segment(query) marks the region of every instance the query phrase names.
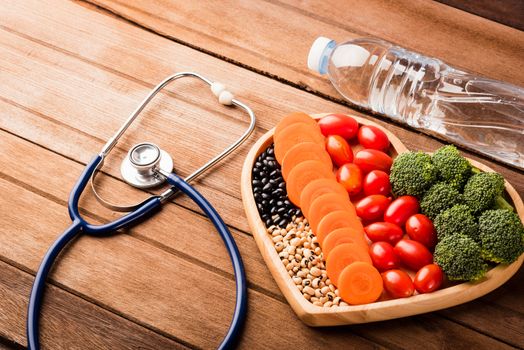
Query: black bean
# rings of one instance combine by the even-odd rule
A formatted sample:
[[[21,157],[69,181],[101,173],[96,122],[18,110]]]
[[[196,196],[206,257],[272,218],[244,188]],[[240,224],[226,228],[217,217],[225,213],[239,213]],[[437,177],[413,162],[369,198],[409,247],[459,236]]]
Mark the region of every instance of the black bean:
[[[261,218],[267,226],[274,225],[278,225],[284,227],[291,221],[293,216],[301,211],[288,200],[287,196],[285,183],[283,179],[280,166],[274,156],[274,148],[272,144],[263,152],[259,156],[255,162],[252,172],[252,182],[254,197]]]

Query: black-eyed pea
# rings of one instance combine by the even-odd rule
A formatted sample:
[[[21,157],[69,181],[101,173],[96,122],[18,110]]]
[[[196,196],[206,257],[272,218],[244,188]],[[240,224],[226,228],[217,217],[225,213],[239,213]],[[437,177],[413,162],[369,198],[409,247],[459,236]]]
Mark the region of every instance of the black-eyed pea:
[[[331,292],[335,292],[336,289],[334,285],[332,284],[331,283],[328,287],[330,288]]]
[[[321,291],[323,295],[328,295],[326,294],[330,292],[330,291],[329,287],[325,286],[323,286],[322,288],[321,286]]]
[[[320,290],[321,289],[315,289],[315,296],[319,298],[323,296]]]
[[[316,255],[320,255],[321,253],[321,249],[320,247],[316,247],[314,251]]]
[[[333,301],[336,297],[335,293],[331,292],[327,292],[329,293],[326,293],[326,295],[328,298],[328,300]]]
[[[281,260],[284,266],[286,266],[291,262],[287,259],[282,259],[284,260]]]
[[[313,305],[322,307],[324,305],[319,301],[315,301],[314,303],[313,301]]]
[[[289,257],[289,253],[285,251],[279,253],[279,257],[282,259],[287,259]]]
[[[317,277],[321,276],[322,272],[319,268],[315,267],[313,267],[310,269],[310,273],[314,276]]]
[[[326,307],[330,307],[334,304],[330,301],[326,301],[328,302],[325,302],[323,306]]]
[[[333,304],[338,305],[340,304],[341,300],[341,298],[337,296],[337,297],[333,299]]]
[[[300,266],[304,268],[308,266],[307,262],[309,261],[305,258],[304,257],[301,261]]]
[[[312,296],[310,300],[312,302],[320,301],[319,300],[319,298],[315,296]]]
[[[336,296],[338,297],[339,295],[339,291],[337,288],[335,291]]]
[[[304,287],[312,285],[311,284],[311,280],[309,279],[303,279],[302,282],[302,284]]]
[[[297,285],[297,288],[300,289],[298,290],[302,292],[303,290],[303,286],[301,285]]]
[[[312,297],[308,294],[303,292],[303,295],[305,299],[309,301],[311,298]]]
[[[329,299],[325,296],[322,297],[318,300],[323,304],[329,301]]]
[[[328,277],[325,281],[326,285],[329,285],[327,286],[332,285],[332,283],[330,279]]]
[[[299,277],[293,277],[292,279],[295,284],[298,285],[302,285],[302,279]]]
[[[306,272],[302,270],[301,270],[297,272],[297,276],[301,278],[305,278],[307,276],[307,272]]]
[[[294,272],[291,270],[289,270],[288,273],[290,277],[293,277],[294,276]]]
[[[274,243],[281,242],[283,239],[284,238],[280,235],[276,235],[278,236],[274,236],[272,239]]]
[[[318,278],[314,278],[316,279],[313,279],[311,286],[316,289],[316,288],[320,288],[319,287],[320,280]]]
[[[281,242],[277,242],[275,245],[275,247],[276,251],[280,253],[284,248],[284,244]]]
[[[315,290],[309,286],[305,286],[303,290],[303,292],[304,292],[312,296],[316,295],[315,294]]]
[[[295,274],[299,271],[299,267],[298,266],[294,266],[292,270]]]

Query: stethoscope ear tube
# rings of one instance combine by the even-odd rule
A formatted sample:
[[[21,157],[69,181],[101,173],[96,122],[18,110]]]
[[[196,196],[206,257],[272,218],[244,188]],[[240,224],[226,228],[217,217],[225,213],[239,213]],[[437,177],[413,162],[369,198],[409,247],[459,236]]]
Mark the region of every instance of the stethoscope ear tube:
[[[214,208],[197,190],[175,174],[172,173],[162,174],[166,177],[169,184],[173,186],[173,190],[179,190],[191,198],[204,212],[212,222],[223,241],[230,257],[233,267],[236,286],[236,298],[234,314],[228,332],[221,343],[218,349],[229,349],[233,348],[244,323],[247,309],[247,283],[244,266],[237,246],[227,226]]]

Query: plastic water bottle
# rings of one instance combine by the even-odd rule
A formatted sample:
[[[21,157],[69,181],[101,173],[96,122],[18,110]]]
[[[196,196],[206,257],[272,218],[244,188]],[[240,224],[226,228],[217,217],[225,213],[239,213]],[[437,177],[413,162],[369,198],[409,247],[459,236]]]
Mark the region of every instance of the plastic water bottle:
[[[342,96],[352,103],[379,113],[445,139],[513,166],[524,169],[524,89],[507,83],[486,78],[456,69],[437,59],[424,56],[381,40],[370,38],[360,38],[337,45],[335,41],[320,36],[312,45],[308,59],[309,68],[321,74],[327,74],[334,86]]]

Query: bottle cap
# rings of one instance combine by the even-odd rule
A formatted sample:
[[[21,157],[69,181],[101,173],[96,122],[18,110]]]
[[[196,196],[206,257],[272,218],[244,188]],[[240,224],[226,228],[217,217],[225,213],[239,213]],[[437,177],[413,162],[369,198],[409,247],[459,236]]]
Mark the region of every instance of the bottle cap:
[[[321,74],[326,74],[329,55],[336,45],[336,43],[334,40],[324,37],[318,37],[313,43],[310,49],[308,57],[308,68],[317,72]]]

